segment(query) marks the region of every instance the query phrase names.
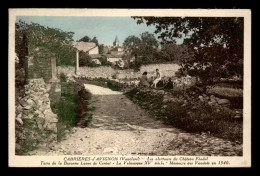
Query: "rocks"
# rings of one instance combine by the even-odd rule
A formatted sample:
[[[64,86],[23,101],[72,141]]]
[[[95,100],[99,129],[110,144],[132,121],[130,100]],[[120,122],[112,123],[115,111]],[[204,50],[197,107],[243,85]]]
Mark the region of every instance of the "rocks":
[[[16,120],[19,124],[31,124],[25,126],[25,133],[28,134],[25,140],[25,143],[32,143],[35,148],[38,144],[40,145],[44,144],[44,145],[54,141],[56,141],[57,135],[57,128],[56,124],[58,121],[57,115],[53,113],[50,107],[50,101],[48,97],[49,96],[47,92],[47,87],[43,79],[33,79],[29,80],[29,83],[25,86],[26,92],[26,97],[20,101],[23,106],[23,109],[25,113],[24,118],[25,121],[23,122],[19,115]]]
[[[199,101],[203,101],[203,99],[204,101],[203,96],[202,96],[197,97],[201,100]]]
[[[16,121],[21,125],[23,125],[24,124],[22,118],[21,119],[22,115],[20,114],[16,117]]]
[[[218,99],[218,104],[222,105],[225,104],[229,104],[231,102],[229,100],[225,99]]]

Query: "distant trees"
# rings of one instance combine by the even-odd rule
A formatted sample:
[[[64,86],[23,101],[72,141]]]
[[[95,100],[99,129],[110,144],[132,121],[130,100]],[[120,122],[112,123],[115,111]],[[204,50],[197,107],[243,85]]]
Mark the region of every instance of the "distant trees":
[[[145,32],[141,34],[141,41],[142,45],[146,46],[147,47],[157,48],[159,44],[158,43],[158,42],[155,37],[154,34],[152,34],[148,32]]]
[[[103,54],[104,52],[104,44],[101,44],[97,47],[99,47],[99,54]]]
[[[143,64],[145,64],[152,63],[156,56],[158,44],[158,42],[153,34],[146,32],[145,32],[140,35],[140,38],[137,37],[132,35],[127,37],[123,43],[123,45],[126,49],[129,52],[123,57],[128,59],[128,61],[131,57],[135,57],[135,61],[131,64],[135,66],[134,67],[138,66],[139,67]]]
[[[96,37],[93,37],[93,39],[89,41],[95,43],[97,47],[98,45],[99,47],[99,45],[98,41]]]
[[[160,59],[164,61],[169,62],[167,61],[174,62],[180,64],[181,64],[186,61],[183,60],[187,60],[195,58],[194,57],[194,55],[192,51],[185,45],[167,44],[165,44],[161,46],[161,49],[159,55],[160,55]]]
[[[81,41],[84,42],[88,42],[92,39],[87,36],[85,36],[78,40],[80,43]]]
[[[129,36],[125,39],[123,43],[123,47],[126,47],[124,48],[128,47],[132,47],[139,46],[141,43],[141,39],[133,35],[132,35],[130,36]]]
[[[244,26],[244,22],[243,18],[231,17],[183,17],[185,18],[177,17],[131,17],[137,20],[137,24],[144,23],[148,26],[153,24],[156,28],[155,33],[158,34],[162,44],[169,44],[176,43],[176,39],[186,37],[183,43],[192,50],[194,54],[194,58],[189,58],[182,60],[182,69],[187,71],[190,75],[196,76],[206,81],[211,79],[236,75],[243,76],[243,49],[244,43],[243,38]]]
[[[124,56],[125,60],[129,61],[131,57],[135,57],[135,61],[130,64],[131,65],[129,66],[134,68],[139,67],[143,64],[156,63],[170,62],[179,63],[183,60],[187,60],[193,57],[193,55],[191,51],[188,47],[183,45],[169,44],[165,44],[161,45],[161,49],[157,48],[159,47],[159,43],[153,34],[146,32],[145,32],[140,35],[140,38],[137,37],[132,35],[127,37],[124,42],[123,45],[126,49],[128,51],[126,55]]]

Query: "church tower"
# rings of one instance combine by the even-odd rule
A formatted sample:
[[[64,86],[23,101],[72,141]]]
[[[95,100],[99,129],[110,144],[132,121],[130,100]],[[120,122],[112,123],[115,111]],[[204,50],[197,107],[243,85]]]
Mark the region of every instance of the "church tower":
[[[113,47],[118,47],[119,45],[119,41],[117,35],[113,44],[115,46]]]

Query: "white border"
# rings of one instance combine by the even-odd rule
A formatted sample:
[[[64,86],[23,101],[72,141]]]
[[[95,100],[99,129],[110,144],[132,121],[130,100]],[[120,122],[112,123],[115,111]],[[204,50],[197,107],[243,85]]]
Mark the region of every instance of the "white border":
[[[41,167],[40,162],[41,160],[48,161],[63,161],[64,156],[15,156],[15,135],[14,131],[15,123],[15,95],[14,97],[15,87],[14,81],[15,79],[14,69],[15,47],[15,24],[16,16],[162,16],[185,17],[244,17],[244,113],[243,136],[243,157],[209,157],[209,160],[227,160],[232,164],[228,166],[220,166],[223,167],[251,167],[251,10],[246,9],[242,10],[236,9],[225,10],[217,9],[164,9],[9,9],[9,42],[8,73],[8,109],[9,115],[8,119],[9,139],[9,167]],[[125,165],[121,166],[111,166],[114,167],[128,167]],[[100,165],[97,167],[109,167]],[[201,167],[211,167],[213,166],[199,166]],[[150,165],[149,167],[159,167]],[[67,166],[58,166],[62,168]],[[198,166],[191,166],[194,167],[200,167]],[[168,165],[163,167],[169,167]]]

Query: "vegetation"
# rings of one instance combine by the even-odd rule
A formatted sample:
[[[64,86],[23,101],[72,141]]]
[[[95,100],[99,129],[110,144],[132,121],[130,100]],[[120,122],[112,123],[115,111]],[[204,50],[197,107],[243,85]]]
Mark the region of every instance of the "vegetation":
[[[82,81],[78,80],[75,82],[69,82],[68,83],[67,78],[64,74],[60,74],[60,79],[62,87],[62,95],[60,100],[56,103],[51,105],[53,111],[57,113],[58,117],[58,140],[61,140],[64,136],[65,130],[69,130],[73,127],[76,126],[85,127],[90,123],[92,119],[92,114],[89,112],[95,109],[94,108],[90,106],[89,101],[91,97],[91,96],[85,89],[83,85]]]
[[[200,78],[203,82],[211,81],[216,77],[226,77],[236,75],[243,77],[243,39],[244,23],[243,18],[231,17],[227,18],[217,17],[200,17],[196,18],[190,17],[186,17],[182,18],[178,17],[131,17],[137,20],[137,24],[146,23],[148,26],[153,24],[156,28],[155,33],[158,34],[162,44],[172,44],[176,43],[176,39],[185,37],[183,44],[189,47],[194,52],[194,57],[181,59],[182,66],[182,70],[193,76]]]
[[[164,102],[162,96],[162,95],[153,93],[152,91],[141,91],[138,87],[126,93],[129,98],[146,110],[155,117],[163,120],[167,123],[176,127],[184,130],[188,132],[208,133],[221,138],[242,143],[243,136],[242,129],[243,124],[242,119],[235,119],[231,117],[233,112],[229,108],[223,107],[216,108],[208,105],[207,103],[197,100],[194,95],[194,91],[187,91],[183,92],[179,90],[177,90],[170,92],[172,97],[174,98],[174,101],[170,101]]]
[[[87,36],[85,36],[83,37],[77,41],[80,42],[82,41],[83,42],[90,42],[91,38]]]
[[[75,48],[71,45],[72,39],[74,33],[72,32],[66,32],[59,29],[46,27],[38,24],[36,23],[32,23],[28,25],[28,49],[29,55],[33,54],[34,50],[42,47],[48,50],[49,50],[49,52],[54,54],[56,58],[56,62],[57,66],[64,65],[75,65],[75,60],[76,52]]]
[[[154,35],[155,34],[147,33],[149,32],[146,32],[142,33],[140,38],[137,37],[132,35],[132,36],[127,37],[124,42],[123,45],[126,49],[126,53],[124,56],[124,60],[128,61],[128,67],[134,69],[138,70],[141,66],[142,65],[153,63],[163,63],[167,62],[176,63],[181,63],[181,61],[186,59],[186,60],[194,57],[192,52],[188,47],[184,45],[168,44],[163,44],[160,49],[158,48],[159,44]],[[135,58],[134,62],[130,62],[130,59],[134,57]]]

